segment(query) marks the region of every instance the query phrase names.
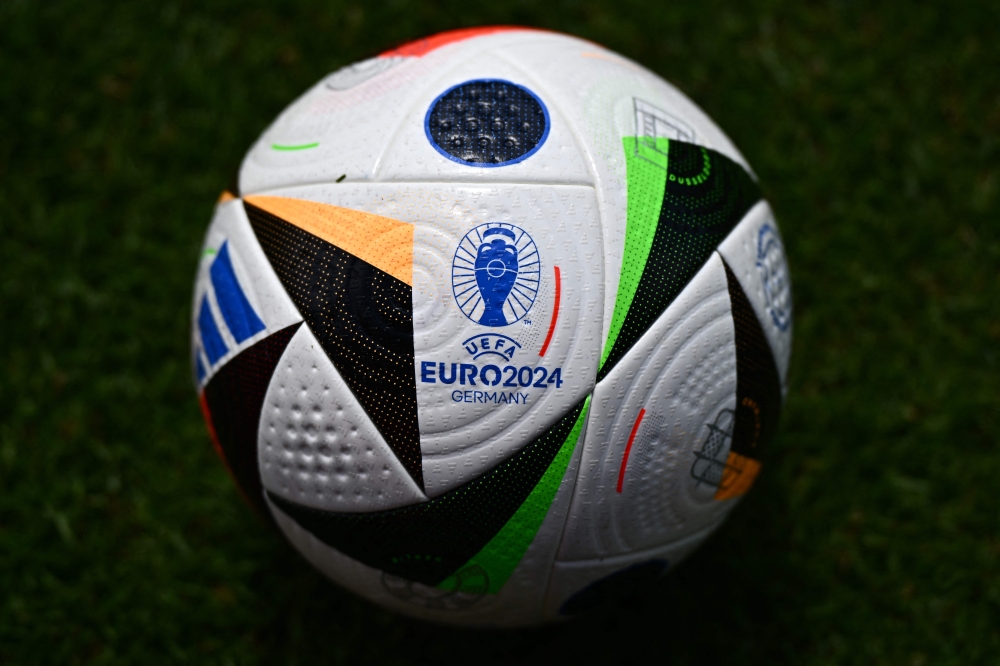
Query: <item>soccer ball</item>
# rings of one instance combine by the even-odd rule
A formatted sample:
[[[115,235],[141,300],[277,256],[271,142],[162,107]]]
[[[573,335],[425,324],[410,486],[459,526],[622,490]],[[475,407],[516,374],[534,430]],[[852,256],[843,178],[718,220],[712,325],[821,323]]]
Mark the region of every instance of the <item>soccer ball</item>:
[[[498,626],[528,625],[566,617],[604,603],[622,586],[661,574],[687,556],[716,529],[756,478],[782,406],[791,339],[790,283],[779,230],[745,159],[705,113],[658,76],[597,44],[554,33],[512,26],[441,33],[336,71],[299,98],[265,131],[243,160],[236,187],[221,196],[204,242],[193,299],[192,360],[200,401],[213,443],[246,498],[306,559],[335,582],[385,607],[438,622]]]

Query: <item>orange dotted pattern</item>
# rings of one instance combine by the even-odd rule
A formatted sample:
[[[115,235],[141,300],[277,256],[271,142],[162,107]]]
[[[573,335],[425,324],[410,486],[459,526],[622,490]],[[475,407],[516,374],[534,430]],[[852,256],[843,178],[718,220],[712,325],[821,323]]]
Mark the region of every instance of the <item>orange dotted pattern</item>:
[[[755,312],[733,271],[724,263],[729,291],[735,335],[737,374],[736,408],[730,449],[715,500],[731,499],[747,492],[759,474],[763,450],[772,437],[776,429],[782,405],[780,381],[772,352]]]
[[[406,284],[412,286],[412,268],[414,225],[362,211],[295,198],[264,196],[247,196],[245,201],[284,220],[366,262]]]
[[[284,287],[334,365],[387,443],[416,482],[423,487],[414,368],[412,307],[412,286],[340,247],[246,201],[244,205],[257,238]]]

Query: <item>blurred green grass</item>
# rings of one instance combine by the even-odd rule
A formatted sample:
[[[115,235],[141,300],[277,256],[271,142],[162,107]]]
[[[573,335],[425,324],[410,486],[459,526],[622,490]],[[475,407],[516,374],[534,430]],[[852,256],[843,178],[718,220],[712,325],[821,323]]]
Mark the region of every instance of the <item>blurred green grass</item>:
[[[1000,343],[1000,85],[1000,11],[991,3],[723,2],[568,1],[488,3],[295,1],[256,6],[231,1],[169,3],[18,2],[0,1],[0,513],[0,664],[202,663],[207,664],[599,663],[992,664],[1000,657],[1000,387],[997,358]],[[452,630],[391,616],[325,582],[246,510],[207,441],[189,379],[187,340],[190,288],[200,240],[214,201],[245,150],[277,112],[326,72],[402,41],[450,27],[515,22],[566,31],[605,44],[672,80],[721,124],[751,161],[782,223],[793,272],[797,316],[791,387],[781,430],[757,487],[722,530],[691,560],[651,589],[619,607],[558,627],[508,633]]]

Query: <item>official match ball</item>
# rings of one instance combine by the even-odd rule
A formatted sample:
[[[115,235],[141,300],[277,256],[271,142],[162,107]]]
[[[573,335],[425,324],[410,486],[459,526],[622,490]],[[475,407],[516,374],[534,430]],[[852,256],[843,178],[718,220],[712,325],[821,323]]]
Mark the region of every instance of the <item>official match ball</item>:
[[[693,552],[719,525],[756,480],[782,405],[791,342],[791,289],[781,236],[747,161],[708,116],[670,84],[637,64],[586,40],[528,28],[492,27],[447,32],[404,45],[330,74],[288,107],[245,155],[235,186],[220,197],[204,241],[193,297],[192,366],[211,440],[247,501],[323,574],[356,594],[396,611],[439,622],[498,626],[535,625],[604,605],[624,587],[664,574]]]

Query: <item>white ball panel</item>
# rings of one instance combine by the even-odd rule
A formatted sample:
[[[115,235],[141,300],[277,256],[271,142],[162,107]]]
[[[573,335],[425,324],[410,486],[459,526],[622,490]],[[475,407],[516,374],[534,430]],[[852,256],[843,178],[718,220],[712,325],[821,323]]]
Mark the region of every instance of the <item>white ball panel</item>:
[[[363,512],[380,511],[418,503],[427,499],[388,446],[341,377],[307,325],[302,325],[292,338],[276,368],[265,397],[260,422],[258,455],[262,483],[266,489],[287,500],[318,509],[342,512]]]
[[[265,497],[272,514],[280,529],[296,551],[297,551],[318,570],[334,582],[366,599],[387,608],[427,619],[436,619],[422,608],[411,605],[394,596],[383,582],[384,573],[359,562],[322,542],[302,527]]]
[[[394,180],[469,180],[522,182],[528,173],[556,182],[592,183],[572,136],[561,128],[545,142],[552,143],[548,158],[530,165],[507,167],[500,170],[468,167],[446,160],[429,145],[423,129],[423,118],[431,101],[450,86],[476,77],[523,78],[523,69],[484,53],[501,46],[538,41],[579,41],[569,37],[535,31],[512,31],[485,35],[448,44],[417,57],[379,57],[356,63],[327,76],[283,111],[249,151],[240,169],[240,192],[255,193],[303,183],[333,182],[343,174],[350,181]],[[480,57],[486,58],[475,67],[470,65]],[[425,169],[413,164],[416,159]]]
[[[586,157],[597,193],[602,217],[607,300],[605,304],[603,338],[607,337],[615,304],[624,250],[627,218],[627,183],[622,138],[639,134],[643,120],[659,119],[654,125],[657,135],[679,139],[717,150],[750,171],[749,164],[722,130],[691,100],[656,74],[625,58],[590,42],[560,36],[556,38],[536,39],[497,49],[497,53],[531,73],[549,95],[571,129]]]
[[[315,567],[330,579],[355,593],[384,607],[416,617],[447,624],[471,626],[514,627],[530,626],[555,617],[542,613],[556,552],[574,490],[582,447],[578,444],[550,508],[534,539],[505,585],[496,595],[454,594],[417,583],[407,583],[361,563],[318,540],[268,500],[268,504],[280,528],[292,545]]]
[[[703,441],[721,410],[735,409],[736,381],[735,335],[725,272],[719,254],[714,254],[683,291],[596,388],[577,491],[558,559],[571,560],[612,556],[676,541],[719,521],[733,503],[713,500],[715,490],[696,480],[691,474],[697,444]],[[617,488],[627,445],[639,413],[645,410],[627,460],[621,492]],[[729,448],[716,453],[724,460]]]
[[[419,489],[391,451],[304,323],[289,344],[269,385],[260,425],[259,461],[264,487],[286,499],[314,508],[342,512],[380,511],[428,500],[481,475],[534,439],[591,391],[591,413],[556,498],[520,564],[497,595],[459,595],[390,577],[324,545],[271,504],[277,523],[296,549],[329,578],[384,607],[450,625],[523,626],[557,618],[560,605],[586,585],[632,564],[663,557],[673,567],[716,529],[735,502],[714,500],[716,488],[695,478],[696,450],[736,406],[736,354],[726,275],[717,253],[601,383],[594,387],[598,360],[614,311],[626,235],[628,190],[622,138],[651,133],[712,148],[750,168],[723,132],[688,98],[650,71],[597,45],[558,33],[513,30],[459,41],[418,56],[378,57],[332,73],[291,105],[259,139],[241,166],[241,191],[301,198],[374,213],[414,224],[412,294],[418,413],[426,495]],[[549,136],[536,153],[520,163],[498,168],[472,167],[449,160],[435,150],[424,132],[424,116],[435,98],[453,85],[484,77],[506,79],[528,88],[545,103],[550,117]],[[530,233],[541,253],[543,268],[536,300],[525,320],[500,328],[483,326],[462,312],[453,293],[452,262],[457,246],[470,229],[487,222],[506,222]],[[743,285],[773,349],[784,386],[791,340],[791,305],[783,247],[768,206],[762,203],[754,208],[718,249]],[[427,364],[478,364],[464,344],[499,332],[519,346],[510,365],[561,370],[562,390],[531,388],[530,402],[503,405],[474,399],[484,387],[468,385],[474,400],[454,399],[455,386],[421,381]],[[205,244],[216,251],[228,239],[237,277],[268,329],[240,345],[221,327],[230,352],[215,368],[255,341],[301,319],[260,249],[239,201],[219,205]],[[561,267],[561,302],[555,335],[543,359],[539,357],[553,313],[555,265]],[[195,291],[196,307],[204,294],[216,320],[221,319],[203,259]],[[620,494],[615,487],[638,410],[647,410],[632,445]],[[711,456],[725,461],[728,441]]]
[[[566,619],[559,611],[561,607],[576,594],[595,582],[629,567],[653,560],[665,560],[668,565],[664,573],[668,573],[695,550],[714,532],[718,525],[712,525],[699,532],[676,542],[618,556],[568,562],[556,561],[553,565],[543,613],[545,620]]]
[[[432,51],[421,57],[377,57],[339,70],[326,77],[289,106],[262,135],[247,154],[240,171],[240,188],[242,193],[257,193],[280,187],[313,182],[333,182],[342,175],[353,181],[363,181],[375,179],[388,144],[427,85],[455,64],[456,59],[488,48],[481,40],[467,40]],[[314,144],[311,148],[287,149]],[[275,149],[275,145],[287,148]]]
[[[221,335],[229,351],[213,366],[205,365],[207,373],[202,383],[207,382],[217,371],[240,352],[272,334],[302,319],[267,259],[246,217],[241,200],[231,200],[217,205],[204,239],[195,280],[192,304],[193,315],[191,325],[192,348],[198,348],[200,339],[198,317],[201,298],[206,298]],[[240,342],[236,341],[226,327],[218,307],[209,271],[222,246],[227,243],[229,250],[229,256],[240,287],[254,311],[265,324],[265,329]]]
[[[283,189],[274,194],[362,210],[414,224],[414,283],[413,288],[415,367],[425,490],[432,498],[462,484],[497,465],[547,429],[592,390],[597,368],[604,294],[600,225],[592,187],[522,185],[416,184],[358,184],[346,183]],[[456,305],[451,282],[451,263],[460,240],[473,226],[492,221],[507,222],[527,231],[536,242],[542,261],[541,287],[526,319],[504,327],[491,329],[469,319]],[[561,388],[488,387],[492,390],[529,395],[528,403],[504,404],[467,401],[464,391],[484,390],[482,385],[445,385],[435,379],[434,384],[422,381],[422,363],[475,364],[480,368],[491,361],[475,361],[463,345],[470,337],[499,333],[508,336],[521,345],[509,362],[516,367],[561,369]],[[560,309],[554,334],[543,358],[539,356],[551,323],[555,299],[554,266],[560,266],[561,280]],[[461,403],[451,392],[462,388]]]
[[[572,131],[558,109],[553,106],[540,82],[523,68],[488,51],[466,59],[428,85],[401,126],[386,154],[384,165],[376,176],[379,181],[484,182],[580,184],[592,185],[593,181]],[[453,161],[440,154],[431,144],[425,132],[425,115],[437,97],[453,86],[479,79],[503,79],[529,89],[546,105],[550,117],[549,134],[536,153],[518,163],[500,167],[475,167]]]
[[[752,208],[740,223],[719,246],[719,252],[733,271],[752,305],[773,353],[783,389],[785,389],[792,342],[792,304],[790,274],[779,229],[769,205],[762,201]]]

